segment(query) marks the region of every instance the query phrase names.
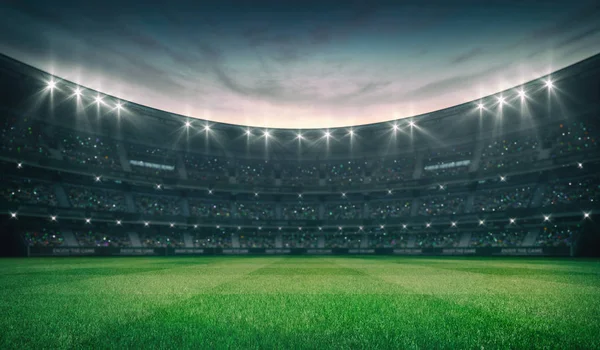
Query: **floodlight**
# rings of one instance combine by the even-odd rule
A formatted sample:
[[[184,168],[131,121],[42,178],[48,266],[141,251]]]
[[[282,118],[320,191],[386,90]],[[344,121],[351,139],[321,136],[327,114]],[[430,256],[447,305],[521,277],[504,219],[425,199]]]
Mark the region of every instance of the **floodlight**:
[[[117,110],[121,110],[123,105],[119,102],[117,102],[116,107]]]
[[[478,109],[481,110],[485,109],[484,108],[484,104],[483,103],[479,103],[478,105]]]
[[[162,185],[160,184],[156,184],[156,189],[159,190],[161,189]]]
[[[211,130],[209,125],[207,125],[204,127],[204,131],[209,132]]]
[[[258,197],[259,193],[257,192],[255,192],[254,195],[256,197]]]
[[[521,88],[518,92],[519,95],[522,99],[527,97],[526,93],[525,93],[524,89]]]
[[[359,226],[359,230],[363,231],[361,230],[363,230],[363,226]]]
[[[392,127],[393,131],[397,131],[399,128],[397,124],[394,124]]]
[[[354,135],[354,131],[352,129],[349,131],[349,134],[352,138]]]
[[[264,134],[265,138],[269,138],[270,136],[270,132],[267,130],[265,130],[263,136]]]
[[[99,104],[103,103],[103,98],[99,95],[98,94],[95,98],[95,100],[96,104],[101,105]]]
[[[505,98],[502,96],[498,96],[497,98],[499,105],[503,105],[505,102]]]
[[[302,198],[302,194],[298,194],[298,198]]]
[[[52,80],[51,80],[47,82],[47,88],[51,90],[53,90],[56,86],[56,82],[55,82]]]
[[[439,186],[439,190],[444,190],[445,188],[445,186],[440,184]]]
[[[341,232],[342,228],[341,225],[340,227],[339,225],[338,230],[340,230]]]
[[[328,131],[325,132],[325,137],[328,138],[331,136],[331,133]]]
[[[208,194],[213,194],[213,190],[209,189],[208,192]]]
[[[191,122],[190,121],[186,121],[185,123],[185,127],[188,128],[191,126]]]
[[[409,125],[411,128],[416,126],[416,125],[414,121],[411,121],[410,120]]]
[[[249,136],[251,136],[251,130],[249,129],[246,130],[246,135]]]
[[[318,230],[321,231],[322,231],[322,227],[318,227]]]
[[[298,134],[297,132],[297,138],[300,140],[304,139],[303,135],[299,132]]]
[[[197,227],[198,229],[198,225],[197,225],[192,226],[196,229]]]
[[[549,89],[551,89],[555,86],[554,85],[551,79],[547,79],[545,82],[545,86]]]
[[[74,91],[74,95],[78,97],[81,97],[82,96],[82,92],[80,88],[78,86]]]

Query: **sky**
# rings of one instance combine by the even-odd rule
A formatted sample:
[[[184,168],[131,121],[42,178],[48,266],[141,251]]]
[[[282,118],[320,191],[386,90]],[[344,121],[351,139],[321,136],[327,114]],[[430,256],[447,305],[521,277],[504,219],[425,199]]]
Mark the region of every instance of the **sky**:
[[[600,3],[593,1],[447,1],[293,1],[227,0],[217,1],[171,1],[160,6],[146,0],[52,1],[4,0],[0,4],[0,53],[90,88],[133,102],[178,114],[214,121],[263,127],[304,129],[368,124],[427,113],[473,100],[531,80],[600,53]]]

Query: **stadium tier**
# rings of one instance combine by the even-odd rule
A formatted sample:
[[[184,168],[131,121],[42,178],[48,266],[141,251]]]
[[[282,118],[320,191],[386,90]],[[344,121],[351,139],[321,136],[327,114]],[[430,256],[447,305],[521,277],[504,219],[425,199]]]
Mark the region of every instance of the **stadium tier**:
[[[587,222],[600,208],[599,95],[600,55],[537,80],[472,102],[420,116],[383,123],[321,130],[266,129],[194,119],[159,111],[81,87],[5,57],[0,57],[2,194],[0,201],[3,213],[18,231],[31,254],[62,253],[70,254],[138,250],[145,254],[171,254],[175,252],[335,252],[418,254],[456,253],[509,254],[514,247],[526,252],[571,254]],[[515,92],[521,88],[528,92],[525,99]]]

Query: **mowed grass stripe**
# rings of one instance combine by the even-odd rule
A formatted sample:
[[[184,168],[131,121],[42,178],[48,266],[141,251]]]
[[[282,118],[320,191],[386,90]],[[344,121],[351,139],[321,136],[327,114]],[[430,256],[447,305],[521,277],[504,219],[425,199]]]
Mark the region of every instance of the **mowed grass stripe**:
[[[54,266],[62,271],[71,259],[74,265],[94,269],[114,269],[115,275],[101,273],[91,278],[83,278],[79,275],[67,275],[70,280],[48,285],[24,287],[17,292],[2,288],[14,278],[43,279],[37,271],[47,269],[42,260],[0,260],[0,270],[23,270],[23,266],[35,273],[29,275],[0,275],[0,328],[0,348],[56,348],[79,347],[136,348],[160,347],[169,348],[341,348],[523,348],[599,348],[597,336],[600,332],[600,293],[597,285],[584,286],[499,273],[486,274],[461,271],[466,268],[493,268],[506,262],[507,269],[540,264],[534,259],[467,259],[445,258],[436,259],[336,257],[225,257],[191,258],[152,258],[65,259]],[[563,271],[590,272],[600,271],[597,261],[546,260],[547,266],[565,266],[557,276],[557,280],[569,278]],[[128,274],[119,272],[129,267],[133,270],[146,268],[155,270]],[[61,271],[47,278],[53,279],[66,277]],[[544,278],[553,276],[543,272]]]

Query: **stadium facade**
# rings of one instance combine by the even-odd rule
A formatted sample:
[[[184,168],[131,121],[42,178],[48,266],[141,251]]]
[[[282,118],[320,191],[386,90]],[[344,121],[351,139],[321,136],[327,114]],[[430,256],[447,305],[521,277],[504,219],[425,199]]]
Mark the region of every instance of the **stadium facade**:
[[[572,255],[585,248],[595,228],[600,199],[599,113],[600,109],[600,54],[535,81],[462,105],[406,119],[342,128],[299,130],[258,128],[200,120],[153,109],[68,82],[6,57],[0,57],[2,125],[2,195],[0,199],[5,240],[33,255],[315,254],[357,253],[378,254]]]

